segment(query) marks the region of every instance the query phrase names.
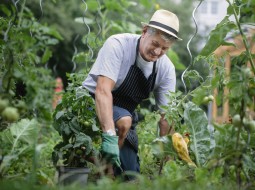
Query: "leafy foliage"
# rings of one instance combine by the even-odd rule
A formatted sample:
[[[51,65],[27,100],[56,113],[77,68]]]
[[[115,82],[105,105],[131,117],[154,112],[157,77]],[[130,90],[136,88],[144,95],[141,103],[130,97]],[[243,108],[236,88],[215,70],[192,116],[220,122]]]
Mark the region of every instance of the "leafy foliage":
[[[1,48],[0,54],[1,58],[0,62],[1,86],[2,95],[1,98],[7,98],[11,103],[13,99],[23,99],[25,102],[29,113],[36,110],[36,117],[50,121],[51,117],[51,98],[53,93],[54,83],[50,71],[41,66],[48,61],[51,55],[51,47],[57,44],[61,38],[57,31],[39,23],[34,18],[32,12],[28,9],[23,7],[21,16],[18,18],[15,11],[13,17],[6,6],[1,6],[2,10],[4,9],[7,15],[8,16],[0,17],[1,24],[0,29],[2,35],[0,40]],[[11,105],[15,107],[15,101]],[[11,6],[13,10],[15,8]],[[25,116],[29,117],[29,114]]]
[[[210,148],[214,148],[211,145],[210,140],[210,136],[208,122],[207,117],[204,111],[193,103],[189,102],[184,105],[184,120],[187,127],[191,132],[190,139],[191,139],[191,143],[190,147],[195,156],[197,165],[202,166],[207,160],[208,156],[210,152]]]
[[[25,120],[21,120],[18,124],[13,124],[11,128],[6,130],[1,133],[1,144],[4,145],[2,151],[2,155],[4,155],[4,157],[1,164],[1,171],[0,169],[1,176],[4,176],[8,170],[10,166],[16,163],[19,157],[20,157],[33,149],[34,147],[35,142],[37,141],[38,129],[37,127],[34,127],[39,124],[34,120],[31,121],[23,119]],[[29,146],[22,146],[22,144],[26,144]]]
[[[47,159],[50,155],[48,151],[53,146],[53,131],[51,135],[47,137],[52,139],[52,140],[45,141],[44,137],[41,137],[42,131],[42,125],[35,119],[30,120],[28,119],[23,119],[18,122],[11,124],[11,126],[0,133],[1,152],[0,178],[5,179],[10,178],[19,179],[23,180],[24,178],[28,177],[32,180],[31,183],[38,181],[43,184],[53,184],[53,180],[48,177],[54,173],[50,167],[52,167],[50,163]]]
[[[64,165],[75,167],[87,166],[86,159],[91,156],[97,156],[96,144],[92,144],[98,142],[100,136],[100,131],[97,124],[94,99],[91,96],[88,91],[80,86],[81,82],[85,77],[85,74],[81,73],[69,75],[70,83],[67,89],[63,94],[61,102],[57,106],[53,114],[54,120],[53,126],[58,132],[62,137],[62,141],[57,144],[54,149],[52,156],[53,161],[54,165],[57,165],[60,159],[64,161]]]
[[[1,143],[0,154],[0,171],[1,179],[11,178],[18,179],[24,179],[28,177],[32,183],[40,179],[40,183],[53,183],[48,174],[52,175],[52,170],[47,167],[51,166],[45,157],[49,157],[46,147],[50,149],[53,138],[53,131],[49,130],[48,125],[51,122],[52,100],[53,91],[55,83],[49,70],[43,67],[52,55],[51,50],[62,38],[56,30],[40,23],[35,19],[32,12],[23,3],[21,7],[14,6],[17,5],[3,1],[0,6],[0,45],[1,49],[0,54],[0,92],[1,112],[0,121],[0,139]],[[43,137],[45,132],[50,140],[45,141]],[[39,165],[40,160],[44,162],[44,165]]]
[[[235,26],[234,22],[231,22],[228,17],[225,17],[216,27],[210,34],[210,37],[208,42],[202,50],[201,49],[200,55],[205,56],[209,55],[215,51],[220,45],[233,45],[235,44],[225,42],[226,35],[228,34],[230,30],[235,29],[236,29],[236,24]]]
[[[171,136],[158,139],[157,123],[160,117],[157,112],[150,113],[147,109],[144,121],[139,124],[138,130],[140,143],[139,148],[141,162],[141,172],[136,183],[121,183],[105,177],[98,179],[96,185],[92,183],[88,185],[86,189],[137,189],[137,183],[141,189],[254,189],[255,164],[254,110],[254,54],[249,48],[254,41],[254,36],[247,38],[245,31],[241,25],[254,21],[253,10],[254,5],[253,1],[242,0],[231,3],[229,1],[228,15],[211,33],[206,46],[197,58],[195,63],[202,68],[201,62],[210,64],[211,74],[205,78],[201,76],[201,72],[194,70],[189,70],[184,77],[190,91],[185,94],[178,92],[169,95],[170,103],[164,108],[166,112],[165,118],[172,124],[176,125],[176,131],[182,134],[189,134],[189,149],[192,160],[200,167],[192,168],[180,160],[172,147]],[[0,139],[1,147],[0,154],[1,158],[0,168],[2,180],[0,186],[4,189],[59,189],[55,186],[38,186],[38,184],[46,183],[54,185],[52,167],[49,163],[51,150],[56,142],[52,132],[44,124],[51,120],[51,97],[53,85],[51,73],[42,67],[51,59],[58,60],[59,56],[52,51],[57,43],[62,39],[56,30],[43,24],[34,18],[32,12],[24,5],[19,7],[19,15],[15,6],[1,6],[0,29],[1,29],[0,52],[1,61],[0,72],[3,77],[2,82],[0,111],[3,112],[6,106],[12,107],[12,113],[18,112],[19,117],[13,121],[1,116],[1,126]],[[74,157],[78,161],[72,163],[84,166],[86,162],[85,156],[90,156],[98,147],[100,130],[98,130],[93,100],[84,89],[79,88],[90,65],[85,63],[86,67],[85,72],[71,74],[69,78],[70,82],[61,102],[54,113],[54,126],[61,136],[60,143],[55,146],[55,155],[57,160],[66,155],[64,163],[69,165]],[[94,51],[100,44],[99,36],[104,39],[108,35],[126,30],[136,32],[139,19],[126,9],[139,10],[144,5],[148,11],[156,1],[148,1],[132,2],[107,0],[109,1],[87,1],[90,11],[86,12],[86,20],[94,31],[89,35],[85,35],[82,40],[83,44],[90,45]],[[205,111],[210,101],[204,102],[204,98],[212,95],[214,89],[218,90],[218,96],[211,100],[220,108],[224,103],[229,102],[231,119],[225,123],[218,123],[207,118]],[[227,41],[225,37],[231,35],[238,37],[245,47],[245,52],[230,57],[231,69],[230,73],[223,67],[227,58],[229,52],[225,52],[219,57],[214,56],[214,51],[221,45],[236,48],[237,44]],[[86,50],[67,60],[83,63],[92,62],[94,58],[87,45]],[[19,81],[25,82],[26,95],[17,97],[17,85]],[[62,31],[70,40],[74,36],[65,31],[63,26]],[[230,92],[226,97],[221,97],[225,88]],[[95,21],[95,14],[100,16],[100,22]],[[27,183],[28,180],[34,182],[35,174],[37,178],[37,183]],[[10,182],[7,178],[24,180],[22,182],[14,180]],[[235,17],[235,22],[228,20],[231,15]],[[200,85],[194,89],[194,82]],[[79,18],[78,10],[74,17]],[[67,189],[79,188],[77,185]],[[97,35],[101,26],[102,33]],[[64,2],[70,6],[75,4]],[[61,10],[56,7],[55,11]]]

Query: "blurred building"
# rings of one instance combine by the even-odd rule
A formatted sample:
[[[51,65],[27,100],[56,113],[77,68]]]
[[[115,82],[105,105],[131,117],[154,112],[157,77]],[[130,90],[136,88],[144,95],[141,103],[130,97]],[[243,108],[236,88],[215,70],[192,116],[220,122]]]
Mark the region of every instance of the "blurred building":
[[[198,8],[196,14],[197,22],[199,27],[198,28],[198,32],[207,36],[212,29],[227,15],[227,11],[228,3],[224,0],[204,0]]]
[[[194,2],[194,9],[201,2],[200,6],[197,8],[194,16],[197,24],[197,30],[200,35],[205,39],[200,43],[198,48],[202,49],[206,43],[209,37],[210,32],[215,29],[217,25],[222,21],[227,14],[227,10],[229,5],[226,0],[203,0],[201,1],[199,0]],[[225,61],[225,65],[226,75],[230,74],[231,70],[231,57],[238,56],[246,50],[243,43],[242,38],[238,32],[234,31],[230,31],[225,40],[228,42],[234,43],[236,47],[232,46],[219,46],[215,52],[216,57],[220,57],[226,55],[224,59]],[[230,113],[230,106],[227,98],[221,105],[216,105],[215,101],[209,104],[208,109],[208,114],[209,123],[215,121],[221,123],[228,122]],[[255,42],[254,44],[255,27],[250,25],[242,25],[243,32],[246,35],[249,46],[252,53],[255,53]],[[221,98],[227,97],[229,93],[229,88],[225,87]],[[219,96],[217,89],[214,89],[213,96]],[[255,117],[254,109],[251,113],[252,116]],[[230,20],[235,21],[233,17],[229,17]],[[175,2],[182,2],[179,0],[175,0]],[[233,2],[233,0],[230,1]]]
[[[196,20],[198,28],[198,32],[201,36],[205,38],[205,40],[200,44],[200,48],[202,48],[205,44],[210,32],[215,28],[218,23],[220,23],[227,14],[227,9],[229,5],[226,0],[203,0],[199,7],[197,9],[195,15]],[[198,1],[197,0],[195,6],[200,2]]]
[[[227,9],[229,5],[226,0],[204,0],[198,8],[195,15],[198,27],[198,33],[204,37],[204,41],[200,44],[200,48],[203,48],[206,42],[209,37],[210,32],[222,21],[227,14]],[[227,36],[225,40],[228,42],[234,43],[236,47],[232,46],[221,46],[213,53],[218,57],[225,55],[225,65],[226,75],[230,74],[231,70],[231,57],[238,56],[246,50],[244,46],[242,38],[240,34],[235,31],[231,31]],[[230,108],[228,100],[225,100],[221,106],[217,106],[215,100],[210,104],[208,108],[208,117],[209,121],[216,121],[220,123],[229,122]],[[248,43],[251,51],[253,54],[255,51],[254,39],[255,31],[255,27],[250,25],[242,25],[242,29],[247,38]],[[228,88],[225,87],[222,99],[228,96],[229,92]],[[218,96],[218,90],[214,88],[214,97]],[[233,21],[235,21],[233,17],[228,18]],[[200,2],[198,1],[195,3],[197,4]],[[252,113],[254,116],[254,111]]]
[[[204,41],[200,44],[198,48],[202,48],[205,44],[209,35],[210,32],[215,28],[218,23],[220,23],[227,14],[227,9],[229,5],[226,0],[196,0],[198,1],[194,1],[194,10],[198,5],[200,3],[199,7],[196,10],[194,15],[197,25],[197,29],[199,34],[203,37],[204,37]],[[177,3],[181,3],[181,0],[171,0]],[[234,0],[229,0],[232,1]]]

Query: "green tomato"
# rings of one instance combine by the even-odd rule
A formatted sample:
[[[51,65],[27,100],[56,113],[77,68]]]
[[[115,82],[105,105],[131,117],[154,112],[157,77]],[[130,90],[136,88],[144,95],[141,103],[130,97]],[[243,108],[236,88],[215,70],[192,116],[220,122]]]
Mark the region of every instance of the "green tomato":
[[[82,155],[83,153],[84,152],[80,149],[77,149],[76,152],[77,155]]]
[[[212,95],[208,95],[210,96],[205,96],[202,101],[202,103],[206,104],[210,103],[209,102],[214,100],[214,96]]]
[[[209,101],[213,101],[214,100],[214,96],[213,95],[209,95],[208,98]]]
[[[249,122],[248,120],[248,125],[247,126],[252,134],[253,133],[255,132],[255,121],[254,120],[250,120]]]
[[[248,67],[246,67],[242,69],[242,71],[245,77],[249,78],[252,77],[252,72],[250,68]]]
[[[3,111],[1,115],[2,115],[3,119],[10,122],[14,122],[18,120],[19,118],[19,114],[17,108],[11,107],[6,107]]]
[[[246,118],[244,118],[243,121],[244,126],[246,130],[247,131],[252,133],[255,132],[255,121],[254,120],[250,120]]]
[[[237,114],[232,117],[232,122],[234,126],[240,126],[241,124],[241,118],[239,114]]]
[[[0,113],[9,105],[9,101],[6,99],[0,99]]]
[[[243,124],[246,129],[248,127],[248,123],[249,121],[245,116],[242,121],[243,121]]]
[[[208,104],[209,100],[209,97],[207,96],[205,96],[202,101],[204,104]]]
[[[19,114],[21,115],[25,113],[26,113],[27,109],[27,106],[25,102],[21,100],[17,100],[19,101],[15,101],[14,107],[18,109]]]
[[[21,100],[17,101],[16,105],[14,106],[20,110],[26,110],[27,108],[27,106],[25,102]]]
[[[88,121],[84,121],[83,123],[85,127],[89,127],[90,126],[90,122]]]

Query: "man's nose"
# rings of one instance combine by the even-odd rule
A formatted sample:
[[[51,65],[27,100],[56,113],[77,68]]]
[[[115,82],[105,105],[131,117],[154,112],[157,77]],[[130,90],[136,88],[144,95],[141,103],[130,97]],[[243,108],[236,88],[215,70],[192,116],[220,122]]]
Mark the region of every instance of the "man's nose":
[[[160,55],[161,51],[161,48],[156,48],[155,50],[154,48],[154,52],[156,55]]]

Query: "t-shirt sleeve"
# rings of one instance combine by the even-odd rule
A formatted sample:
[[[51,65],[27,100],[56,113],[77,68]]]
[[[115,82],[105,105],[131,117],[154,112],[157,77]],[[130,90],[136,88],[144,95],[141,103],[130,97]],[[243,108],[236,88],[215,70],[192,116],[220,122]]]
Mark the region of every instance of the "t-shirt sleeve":
[[[166,106],[167,105],[169,100],[168,101],[167,94],[170,92],[175,92],[176,82],[176,78],[175,69],[173,66],[165,68],[163,73],[156,73],[161,75],[162,76],[157,87],[154,91],[154,95],[156,103],[157,108],[161,111],[163,111],[164,110],[160,107],[162,106]]]
[[[123,58],[123,49],[121,44],[120,41],[112,36],[113,37],[108,38],[100,50],[98,54],[98,56],[90,72],[90,76],[94,79],[93,80],[97,81],[97,77],[100,75],[105,76],[111,79],[115,82],[117,81],[118,76]]]

